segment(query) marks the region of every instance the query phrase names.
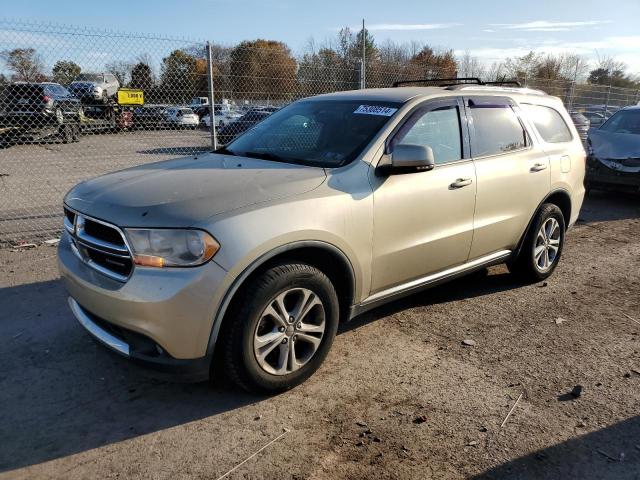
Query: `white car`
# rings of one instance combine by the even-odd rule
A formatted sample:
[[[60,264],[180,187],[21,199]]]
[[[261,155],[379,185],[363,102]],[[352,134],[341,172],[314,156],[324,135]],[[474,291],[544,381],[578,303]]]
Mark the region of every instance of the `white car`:
[[[225,105],[219,106],[214,106],[215,121],[215,125],[218,129],[233,122],[242,117],[242,113],[232,110]],[[209,129],[211,125],[211,119],[209,114],[202,116],[200,121],[200,125]]]
[[[198,117],[191,108],[185,107],[168,107],[165,111],[166,122],[171,126],[183,128],[196,128],[198,125]]]

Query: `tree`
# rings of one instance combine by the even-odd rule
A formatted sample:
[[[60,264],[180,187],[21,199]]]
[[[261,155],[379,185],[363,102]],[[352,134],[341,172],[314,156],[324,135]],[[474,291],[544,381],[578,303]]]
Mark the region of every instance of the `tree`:
[[[115,75],[119,82],[121,86],[125,86],[129,80],[133,66],[132,62],[126,61],[113,61],[106,64],[105,66],[105,70]]]
[[[510,57],[506,59],[503,64],[503,73],[507,80],[518,80],[526,83],[527,79],[535,78],[540,61],[540,54],[531,51],[527,54],[520,57]]]
[[[439,53],[435,51],[429,46],[424,46],[420,51],[411,58],[409,62],[412,67],[412,74],[420,78],[451,78],[456,76],[456,64],[455,57],[452,50],[450,50]]]
[[[153,74],[151,68],[148,63],[139,62],[132,68],[131,72],[131,76],[130,87],[133,88],[141,89],[146,92],[150,92],[154,85]]]
[[[599,85],[610,85],[614,87],[637,88],[640,86],[640,82],[636,80],[626,73],[627,65],[623,62],[619,61],[612,57],[604,57],[599,59],[597,67],[589,72],[588,83]]]
[[[235,95],[245,99],[291,99],[294,90],[297,85],[296,75],[298,66],[289,49],[284,43],[272,40],[259,39],[254,41],[243,41],[232,50],[230,56],[230,70],[233,90]]]
[[[59,83],[63,85],[68,85],[79,75],[81,71],[81,67],[72,61],[60,60],[55,63],[52,69],[52,77],[53,81]]]
[[[457,77],[474,77],[479,78],[482,80],[486,80],[487,70],[478,58],[471,55],[469,51],[465,51],[465,53],[457,59]]]
[[[18,48],[11,50],[6,50],[0,53],[0,57],[6,64],[8,68],[12,71],[11,80],[16,81],[37,82],[46,80],[46,76],[42,73],[43,67],[43,63],[39,55],[34,48]]]
[[[161,95],[165,100],[180,103],[186,103],[195,95],[198,82],[198,59],[182,50],[174,50],[171,54],[163,59],[161,70]],[[202,58],[199,62],[202,63]]]

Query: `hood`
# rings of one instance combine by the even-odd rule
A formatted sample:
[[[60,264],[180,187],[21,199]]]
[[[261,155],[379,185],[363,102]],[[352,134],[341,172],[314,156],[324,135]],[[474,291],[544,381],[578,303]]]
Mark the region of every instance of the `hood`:
[[[237,157],[207,153],[196,158],[189,157],[143,165],[98,177],[79,184],[66,195],[65,202],[71,208],[91,216],[108,221],[123,227],[187,227],[203,221],[212,216],[251,205],[305,193],[319,186],[327,178],[323,169],[242,157]]]
[[[589,131],[589,138],[594,157],[607,166],[623,172],[635,173],[640,172],[640,135],[634,134],[614,133],[605,131],[598,129],[593,129]]]

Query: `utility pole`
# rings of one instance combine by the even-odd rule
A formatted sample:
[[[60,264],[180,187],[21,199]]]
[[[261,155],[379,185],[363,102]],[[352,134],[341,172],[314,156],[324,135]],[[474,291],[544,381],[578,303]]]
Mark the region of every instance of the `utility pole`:
[[[366,88],[366,66],[365,68],[366,62],[366,38],[365,21],[363,18],[362,23],[362,30],[361,41],[362,45],[361,68],[361,86],[360,84],[361,89]]]
[[[217,150],[217,137],[215,123],[214,98],[213,68],[212,50],[211,43],[207,42],[206,46],[207,60],[208,94],[210,126],[210,133],[211,143],[213,150]]]

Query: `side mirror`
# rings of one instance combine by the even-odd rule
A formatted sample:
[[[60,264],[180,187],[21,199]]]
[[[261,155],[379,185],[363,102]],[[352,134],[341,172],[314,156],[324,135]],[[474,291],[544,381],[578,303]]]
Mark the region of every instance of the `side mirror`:
[[[435,166],[434,154],[432,148],[428,146],[413,144],[401,144],[395,146],[393,152],[389,155],[390,159],[390,163],[386,162],[378,167],[379,174],[383,175],[407,173],[412,173],[432,170]]]

